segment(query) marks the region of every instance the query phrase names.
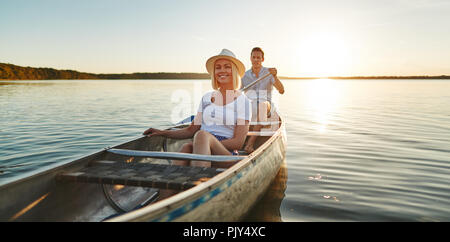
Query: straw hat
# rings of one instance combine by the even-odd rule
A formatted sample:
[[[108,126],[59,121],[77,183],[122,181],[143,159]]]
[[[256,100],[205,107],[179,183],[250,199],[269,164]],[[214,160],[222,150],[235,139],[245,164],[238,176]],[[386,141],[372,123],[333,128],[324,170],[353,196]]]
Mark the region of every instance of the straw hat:
[[[214,72],[214,64],[216,60],[221,59],[225,59],[229,60],[235,64],[237,68],[239,76],[242,77],[245,73],[245,67],[243,63],[239,60],[238,60],[234,54],[234,53],[227,49],[224,49],[217,55],[209,58],[206,63],[206,68],[209,74],[215,73]]]

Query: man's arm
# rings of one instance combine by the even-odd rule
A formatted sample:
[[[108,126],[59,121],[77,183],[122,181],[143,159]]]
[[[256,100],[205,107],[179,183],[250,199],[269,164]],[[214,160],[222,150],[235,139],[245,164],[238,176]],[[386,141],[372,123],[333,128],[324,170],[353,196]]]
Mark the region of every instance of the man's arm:
[[[275,68],[269,68],[269,71],[273,76],[275,80],[274,87],[278,90],[280,94],[284,94],[284,87],[283,85],[277,76],[277,69]]]

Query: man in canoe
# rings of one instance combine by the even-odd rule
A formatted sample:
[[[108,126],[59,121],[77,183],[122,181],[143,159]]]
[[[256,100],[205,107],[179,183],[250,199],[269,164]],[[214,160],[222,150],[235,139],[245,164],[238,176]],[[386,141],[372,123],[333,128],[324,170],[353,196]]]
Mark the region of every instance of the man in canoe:
[[[248,98],[252,100],[252,112],[253,114],[252,121],[263,122],[267,121],[267,117],[274,113],[274,109],[275,107],[272,102],[272,90],[274,86],[280,94],[284,94],[284,86],[278,78],[277,75],[277,69],[264,67],[262,64],[264,61],[264,51],[259,47],[254,47],[251,52],[250,58],[252,65],[251,69],[247,70],[242,78],[242,86],[245,87],[267,74],[269,73],[273,74],[261,80],[246,91]],[[248,154],[254,151],[254,144],[257,137],[255,136],[251,136],[248,141],[244,149]],[[251,127],[253,131],[260,131],[263,126],[258,124]]]
[[[210,155],[233,155],[233,151],[241,149],[245,141],[249,128],[249,124],[251,117],[251,102],[239,89],[241,85],[241,78],[244,74],[245,70],[244,64],[239,60],[235,56],[230,50],[223,49],[221,53],[208,59],[206,63],[206,68],[211,77],[211,83],[214,90],[207,93],[203,96],[196,115],[193,121],[188,127],[177,130],[159,130],[151,127],[142,134],[150,136],[158,135],[177,139],[184,139],[193,137],[193,141],[182,146],[180,152],[187,153]],[[211,167],[211,163],[203,161],[191,161],[181,160],[179,161],[173,161],[175,165]]]

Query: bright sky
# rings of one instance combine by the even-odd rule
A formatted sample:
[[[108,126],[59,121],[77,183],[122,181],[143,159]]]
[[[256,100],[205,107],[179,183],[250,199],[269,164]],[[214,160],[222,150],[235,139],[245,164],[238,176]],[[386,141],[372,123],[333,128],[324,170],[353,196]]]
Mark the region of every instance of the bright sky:
[[[265,50],[265,66],[277,68],[280,76],[344,76],[367,75],[450,75],[450,0],[295,0],[259,1],[241,0],[215,1],[209,0],[67,0],[0,0],[0,62],[26,66],[76,70],[84,72],[101,73],[164,72],[206,72],[205,65],[207,58],[220,52],[222,48],[229,48],[250,69],[250,50],[257,45]]]

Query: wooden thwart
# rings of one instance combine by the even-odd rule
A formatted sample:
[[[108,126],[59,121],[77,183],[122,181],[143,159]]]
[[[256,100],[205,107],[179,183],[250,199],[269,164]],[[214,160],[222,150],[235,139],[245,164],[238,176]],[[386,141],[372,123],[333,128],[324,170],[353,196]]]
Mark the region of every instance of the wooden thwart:
[[[63,173],[56,176],[57,180],[67,182],[80,182],[119,185],[149,187],[163,189],[185,190],[208,180],[223,171],[223,169],[200,167],[191,167],[177,166],[143,163],[130,163],[111,161],[97,161],[91,165],[74,172]]]

